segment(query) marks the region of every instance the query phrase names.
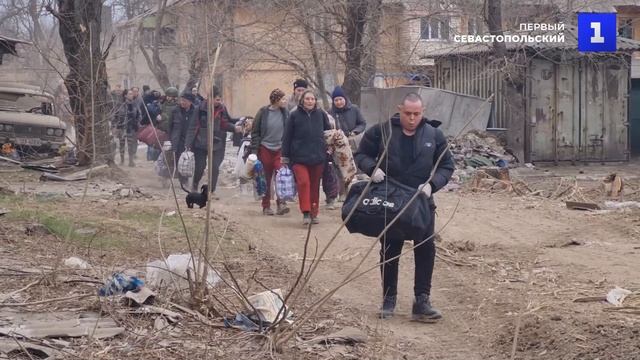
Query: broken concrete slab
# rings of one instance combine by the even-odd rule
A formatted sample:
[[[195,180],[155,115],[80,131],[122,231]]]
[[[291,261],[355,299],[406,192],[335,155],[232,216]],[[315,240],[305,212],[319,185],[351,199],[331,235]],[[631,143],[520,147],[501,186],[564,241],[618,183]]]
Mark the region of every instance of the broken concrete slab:
[[[92,337],[97,339],[110,338],[118,335],[124,332],[124,328],[118,326],[112,318],[108,317],[102,317],[98,314],[89,312],[85,313],[64,312],[39,313],[4,311],[0,313],[0,334],[8,336],[22,336],[30,338],[57,338],[80,337]]]

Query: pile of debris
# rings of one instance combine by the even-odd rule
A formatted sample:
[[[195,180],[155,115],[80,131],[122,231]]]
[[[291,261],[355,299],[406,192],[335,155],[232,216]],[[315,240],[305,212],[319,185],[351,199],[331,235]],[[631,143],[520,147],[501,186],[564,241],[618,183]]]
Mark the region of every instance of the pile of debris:
[[[456,165],[456,169],[464,169],[468,167],[476,168],[486,166],[490,166],[509,167],[517,162],[517,158],[494,136],[484,132],[471,131],[456,139],[448,139],[451,145],[451,149]]]

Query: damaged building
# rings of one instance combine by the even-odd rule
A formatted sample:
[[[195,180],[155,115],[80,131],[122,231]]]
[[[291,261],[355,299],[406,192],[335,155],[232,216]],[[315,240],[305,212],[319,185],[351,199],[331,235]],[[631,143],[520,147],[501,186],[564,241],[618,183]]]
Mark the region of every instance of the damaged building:
[[[639,140],[630,138],[630,127],[640,127],[640,118],[630,116],[630,103],[640,102],[631,92],[631,59],[633,51],[640,49],[640,42],[618,36],[616,53],[581,53],[577,51],[577,29],[569,25],[564,28],[564,42],[528,43],[506,43],[507,54],[512,60],[508,66],[495,59],[492,44],[461,43],[432,52],[427,56],[435,61],[434,87],[484,98],[495,95],[488,127],[505,133],[508,145],[522,162],[628,161],[631,153],[631,142]]]

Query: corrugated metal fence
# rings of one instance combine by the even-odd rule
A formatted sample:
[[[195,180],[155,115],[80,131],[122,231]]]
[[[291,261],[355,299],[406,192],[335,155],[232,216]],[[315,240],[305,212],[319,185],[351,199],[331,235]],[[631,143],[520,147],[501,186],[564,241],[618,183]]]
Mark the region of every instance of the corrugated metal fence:
[[[451,57],[444,59],[439,59],[436,63],[436,73],[434,81],[434,86],[438,88],[475,96],[483,98],[487,98],[495,93],[493,112],[489,127],[500,128],[506,128],[509,115],[509,111],[504,102],[502,93],[503,81],[503,74],[495,68],[489,67],[489,62],[482,56],[478,57]]]

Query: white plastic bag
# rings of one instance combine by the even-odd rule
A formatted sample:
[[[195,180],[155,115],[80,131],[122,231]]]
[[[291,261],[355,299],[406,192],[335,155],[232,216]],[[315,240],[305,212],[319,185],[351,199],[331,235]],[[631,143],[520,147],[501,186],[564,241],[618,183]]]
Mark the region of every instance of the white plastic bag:
[[[171,286],[178,289],[184,289],[188,288],[187,269],[189,269],[191,276],[194,276],[194,265],[190,254],[173,254],[168,256],[166,260],[157,260],[147,264],[146,282],[152,287]],[[209,266],[207,272],[207,283],[208,287],[214,287],[221,279],[219,273]],[[201,270],[205,264],[201,264]],[[199,263],[196,258],[196,263]]]
[[[247,145],[247,142],[243,142],[238,152],[238,153],[234,170],[234,175],[235,175],[237,179],[246,178],[245,174],[246,174],[245,162],[244,161],[243,157],[245,149]]]
[[[190,151],[184,151],[181,155],[179,159],[178,166],[178,171],[181,176],[188,177],[193,177],[195,170],[195,160],[194,153]]]

